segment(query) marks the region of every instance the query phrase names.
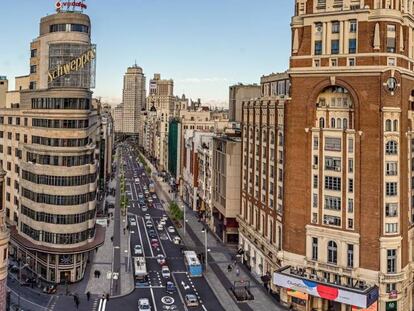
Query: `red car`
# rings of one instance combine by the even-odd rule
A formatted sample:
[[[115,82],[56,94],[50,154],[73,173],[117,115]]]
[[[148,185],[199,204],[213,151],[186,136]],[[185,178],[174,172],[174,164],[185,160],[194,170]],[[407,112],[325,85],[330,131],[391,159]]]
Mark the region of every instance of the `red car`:
[[[159,247],[159,243],[157,239],[152,239],[151,242],[151,246],[154,248],[158,248]]]

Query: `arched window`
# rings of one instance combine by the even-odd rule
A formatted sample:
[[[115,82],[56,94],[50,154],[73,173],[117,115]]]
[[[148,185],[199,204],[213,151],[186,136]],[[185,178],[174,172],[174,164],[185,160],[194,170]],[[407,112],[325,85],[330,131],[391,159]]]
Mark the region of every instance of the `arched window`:
[[[385,153],[388,155],[394,155],[398,153],[398,146],[396,141],[391,140],[386,143],[385,149]]]
[[[336,122],[338,123],[336,125],[338,129],[342,128],[342,120],[339,118],[338,117]]]
[[[337,264],[337,246],[336,242],[332,241],[330,241],[329,240],[327,249],[328,253],[328,257],[327,259],[328,263]]]
[[[331,122],[330,126],[331,128],[335,128],[335,118],[331,118]]]
[[[260,134],[259,129],[256,129],[256,141],[259,141],[260,137]]]
[[[267,139],[267,131],[265,130],[263,130],[262,134],[263,136],[262,137],[263,143],[266,143]]]
[[[320,128],[324,128],[325,126],[325,122],[324,118],[321,117],[319,120],[319,126]]]
[[[345,117],[343,120],[343,129],[345,129],[345,131],[348,127],[348,121]]]
[[[389,132],[390,130],[391,132],[391,120],[387,119],[385,123],[385,131]]]
[[[393,131],[396,132],[398,131],[398,120],[394,120],[393,123]]]
[[[284,140],[283,135],[280,131],[278,135],[278,140],[279,146],[283,146],[284,144]]]

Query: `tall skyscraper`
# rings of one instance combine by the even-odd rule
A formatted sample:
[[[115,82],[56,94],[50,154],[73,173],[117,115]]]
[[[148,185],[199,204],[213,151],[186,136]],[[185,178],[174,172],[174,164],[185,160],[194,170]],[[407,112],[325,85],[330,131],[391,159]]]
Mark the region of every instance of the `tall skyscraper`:
[[[139,123],[141,111],[145,109],[146,97],[146,90],[145,86],[146,80],[142,68],[136,65],[128,68],[124,76],[123,94],[122,119],[122,133],[130,135],[138,135],[140,127]]]
[[[11,232],[10,254],[24,263],[42,279],[57,283],[78,281],[82,279],[90,253],[103,243],[104,232],[102,227],[95,224],[99,165],[100,135],[100,121],[97,111],[92,108],[90,88],[94,85],[96,47],[91,42],[91,24],[88,16],[79,12],[62,12],[43,17],[40,22],[40,35],[31,44],[30,75],[16,78],[16,90],[8,93],[6,107],[0,107],[0,164],[7,173],[5,180],[5,209]]]
[[[414,257],[413,247],[414,243],[414,134],[413,130],[414,112],[414,59],[413,24],[414,12],[413,1],[378,0],[295,0],[295,14],[291,23],[293,39],[289,73],[291,78],[291,99],[285,109],[285,165],[283,227],[283,252],[279,254],[284,267],[275,274],[274,282],[281,287],[281,301],[305,305],[307,309],[328,310],[353,310],[358,307],[373,310],[412,310],[414,306],[414,289],[412,280]]]

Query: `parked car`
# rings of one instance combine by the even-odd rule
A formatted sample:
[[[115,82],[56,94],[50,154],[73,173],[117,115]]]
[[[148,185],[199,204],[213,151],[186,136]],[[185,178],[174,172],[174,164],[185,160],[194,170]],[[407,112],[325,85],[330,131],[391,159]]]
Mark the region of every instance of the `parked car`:
[[[187,307],[197,307],[199,306],[199,302],[196,296],[197,295],[191,294],[186,294],[185,297],[185,303]]]
[[[135,245],[134,248],[134,254],[137,255],[143,255],[143,249],[141,245]]]
[[[151,310],[151,308],[150,304],[149,299],[145,298],[142,298],[138,300],[138,311],[147,311]]]
[[[160,254],[156,257],[157,259],[157,263],[160,265],[164,265],[166,262],[164,255]]]
[[[170,278],[171,274],[169,269],[168,266],[164,265],[163,267],[162,265],[161,274],[163,278]]]
[[[130,226],[137,226],[137,224],[135,218],[131,218],[129,219],[130,221]]]

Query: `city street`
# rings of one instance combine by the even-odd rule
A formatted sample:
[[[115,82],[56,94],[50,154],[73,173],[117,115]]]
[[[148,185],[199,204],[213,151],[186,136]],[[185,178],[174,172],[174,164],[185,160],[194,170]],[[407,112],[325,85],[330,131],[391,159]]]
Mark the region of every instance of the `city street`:
[[[125,234],[130,236],[131,254],[134,254],[134,245],[142,245],[142,254],[145,258],[148,275],[148,284],[138,286],[133,293],[125,297],[109,299],[105,310],[114,310],[122,303],[124,311],[137,310],[139,298],[149,298],[153,310],[188,310],[184,302],[185,296],[192,293],[198,298],[199,307],[191,307],[191,310],[224,310],[203,276],[199,277],[190,277],[184,262],[184,257],[181,250],[183,246],[174,244],[173,240],[178,234],[176,230],[168,227],[174,226],[169,218],[161,230],[157,226],[161,219],[166,216],[163,205],[156,193],[149,191],[152,179],[145,171],[144,166],[137,163],[137,156],[125,145],[122,149],[126,186],[126,191],[128,199],[128,222],[129,230],[125,230]],[[161,266],[157,261],[157,255],[163,255],[171,272],[171,276],[166,278],[161,275]],[[177,290],[169,295],[166,291],[166,281],[172,281]],[[147,197],[144,204],[138,202],[144,197],[147,190]],[[148,208],[145,212],[141,209],[144,205]],[[148,202],[149,197],[152,202],[152,208]],[[132,259],[129,264],[134,265]]]

